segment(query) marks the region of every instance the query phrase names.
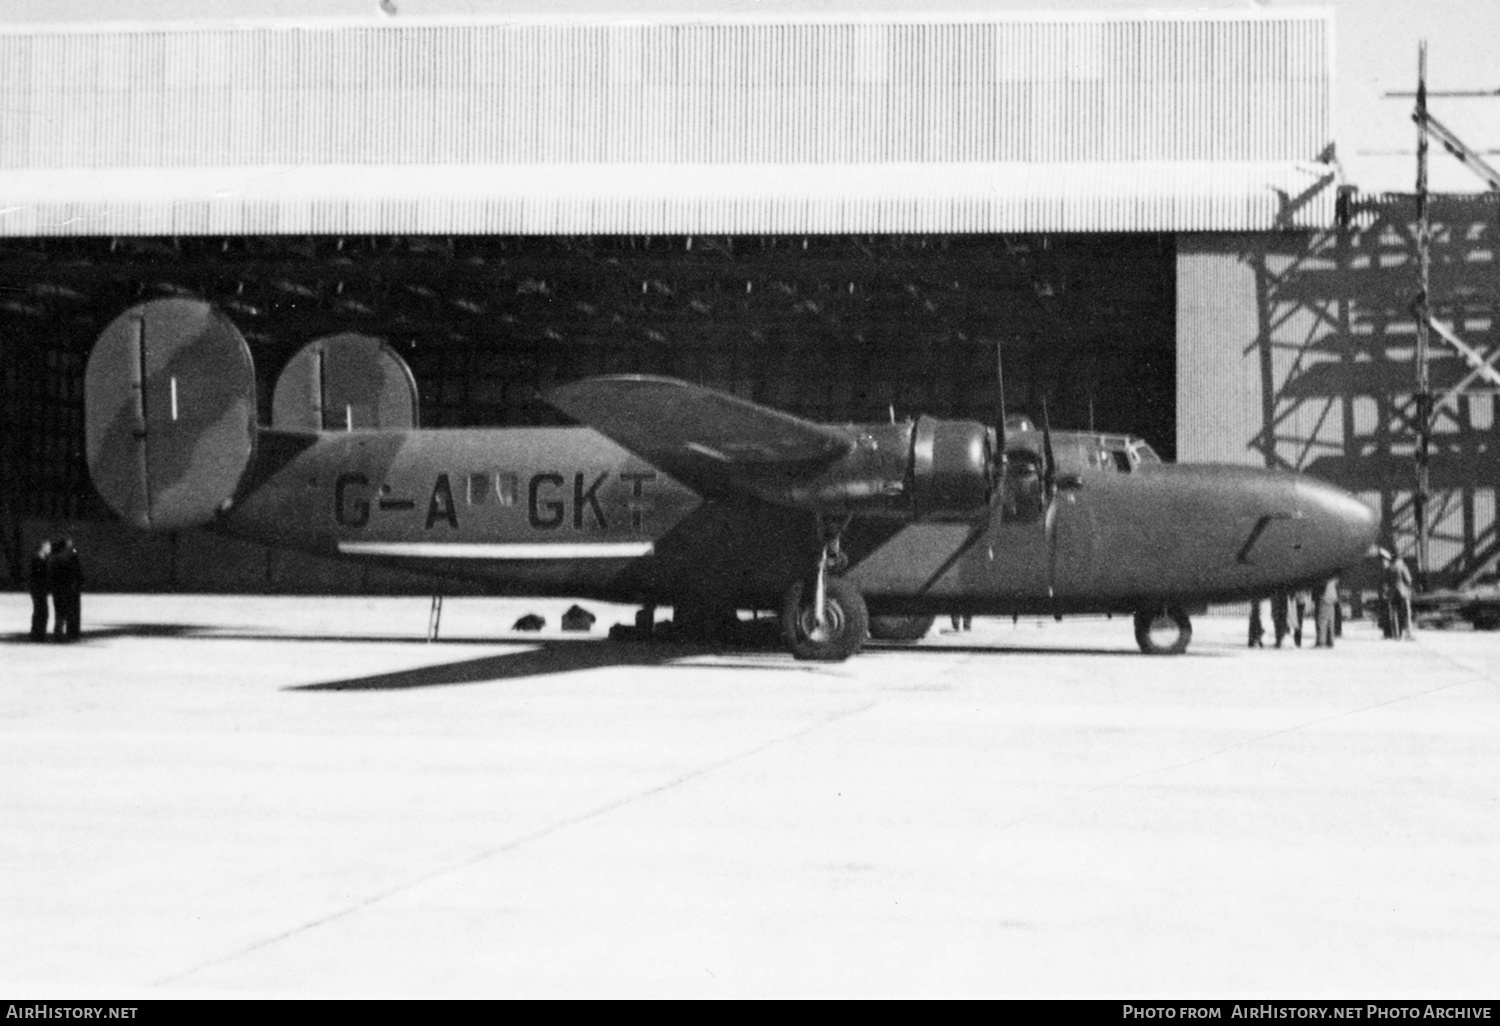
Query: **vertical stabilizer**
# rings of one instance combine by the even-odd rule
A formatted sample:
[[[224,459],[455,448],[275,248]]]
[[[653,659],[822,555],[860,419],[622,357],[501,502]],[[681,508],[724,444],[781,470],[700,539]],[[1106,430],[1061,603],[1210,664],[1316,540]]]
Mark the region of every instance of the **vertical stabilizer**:
[[[85,377],[86,458],[94,485],[107,504],[127,522],[142,528],[175,529],[204,524],[230,505],[254,453],[256,430],[256,396],[253,361],[246,343],[235,326],[204,301],[174,298],[149,301],[124,312],[102,332],[90,356]]]
[[[353,333],[344,333],[310,342],[289,361],[278,378],[273,394],[272,426],[280,430],[335,431],[362,429],[415,429],[418,421],[418,399],[414,376],[403,358],[381,340]]]

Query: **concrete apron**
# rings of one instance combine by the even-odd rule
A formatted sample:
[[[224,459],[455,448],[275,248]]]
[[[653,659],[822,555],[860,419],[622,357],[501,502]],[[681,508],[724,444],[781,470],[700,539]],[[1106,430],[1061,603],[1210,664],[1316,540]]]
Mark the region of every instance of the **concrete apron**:
[[[1494,635],[1424,631],[1414,643],[1385,642],[1370,623],[1352,622],[1335,650],[1245,650],[1243,619],[1200,618],[1187,656],[1151,659],[1136,653],[1128,620],[977,620],[969,634],[934,633],[918,648],[878,647],[843,665],[800,664],[776,650],[727,652],[597,641],[634,610],[586,603],[601,620],[583,637],[556,629],[564,604],[449,598],[439,643],[426,645],[427,599],[84,596],[84,640],[68,647],[25,643],[27,596],[4,594],[0,614],[13,628],[0,651],[1,986],[29,996],[763,996],[834,995],[1472,997],[1493,990],[1500,922],[1500,667]],[[507,631],[529,610],[549,621],[537,636]]]

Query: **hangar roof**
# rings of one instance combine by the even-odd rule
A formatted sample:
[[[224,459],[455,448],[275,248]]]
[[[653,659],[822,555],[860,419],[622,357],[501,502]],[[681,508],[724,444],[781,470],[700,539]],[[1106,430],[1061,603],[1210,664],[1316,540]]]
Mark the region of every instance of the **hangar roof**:
[[[1255,230],[1325,226],[1333,222],[1332,15],[1325,8],[1236,11],[698,18],[565,18],[298,22],[195,26],[50,27],[0,31],[0,234],[645,233],[1147,231]]]

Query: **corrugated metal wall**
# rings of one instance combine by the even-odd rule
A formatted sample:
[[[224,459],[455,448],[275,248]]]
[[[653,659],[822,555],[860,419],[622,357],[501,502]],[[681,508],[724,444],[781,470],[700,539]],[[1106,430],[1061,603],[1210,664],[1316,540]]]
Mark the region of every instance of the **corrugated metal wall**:
[[[1229,20],[1183,19],[1069,23],[721,25],[480,25],[404,28],[244,29],[0,35],[0,166],[13,168],[287,164],[737,163],[1257,161],[1314,160],[1330,139],[1328,22],[1320,18],[1280,16]]]
[[[1265,457],[1250,445],[1263,426],[1261,369],[1250,353],[1262,329],[1254,270],[1242,259],[1235,244],[1250,241],[1232,236],[1225,241],[1194,236],[1179,237],[1177,260],[1177,452],[1180,461],[1265,465]]]
[[[530,230],[562,210],[554,231],[796,231],[762,204],[732,205],[745,184],[792,167],[923,166],[920,186],[903,177],[858,199],[875,213],[851,216],[829,182],[785,180],[785,198],[806,208],[790,215],[823,218],[807,230],[1060,230],[1095,227],[1153,230],[1269,227],[1332,216],[1327,163],[1331,138],[1331,16],[1323,11],[1279,11],[998,20],[600,24],[471,24],[14,32],[0,34],[0,185],[22,205],[76,203],[112,180],[101,173],[62,183],[3,171],[301,167],[424,169],[424,174],[378,179],[386,195],[411,201],[415,213],[394,231]],[[483,167],[497,174],[484,199],[509,202],[503,168],[584,167],[572,196],[540,195],[526,218],[479,203],[433,207],[445,185],[430,169]],[[292,231],[353,231],[397,210],[332,214],[307,207],[339,196],[282,190],[266,202],[293,207]],[[902,203],[941,197],[948,168],[967,186],[975,165],[997,169],[959,210],[939,204],[903,212]],[[674,192],[669,173],[675,167],[697,167],[706,195],[656,216],[668,224],[637,225]],[[56,208],[40,218],[0,220],[5,232],[75,230],[89,215]],[[188,177],[189,199],[220,207],[245,206],[217,176]],[[625,223],[609,223],[610,204],[579,214],[572,209],[607,191],[620,164],[652,172],[613,186]],[[137,215],[159,232],[163,199],[148,195]],[[1177,168],[1171,203],[1161,185],[1161,167]],[[1067,175],[1101,185],[1068,186]],[[130,202],[116,184],[110,202]],[[1004,168],[1042,168],[1032,177]]]

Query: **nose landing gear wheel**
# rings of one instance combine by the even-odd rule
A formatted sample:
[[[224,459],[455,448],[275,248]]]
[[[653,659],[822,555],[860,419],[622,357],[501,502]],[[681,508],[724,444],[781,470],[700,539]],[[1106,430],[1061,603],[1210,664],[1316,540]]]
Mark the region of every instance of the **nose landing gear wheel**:
[[[794,657],[805,660],[842,661],[859,651],[868,632],[869,624],[867,607],[858,590],[842,579],[830,577],[825,582],[824,616],[822,623],[817,622],[812,591],[803,581],[793,584],[787,591],[781,614],[783,638]]]
[[[1175,655],[1183,653],[1189,645],[1192,635],[1190,617],[1180,608],[1173,605],[1138,611],[1134,616],[1135,637],[1142,652],[1149,655]]]

